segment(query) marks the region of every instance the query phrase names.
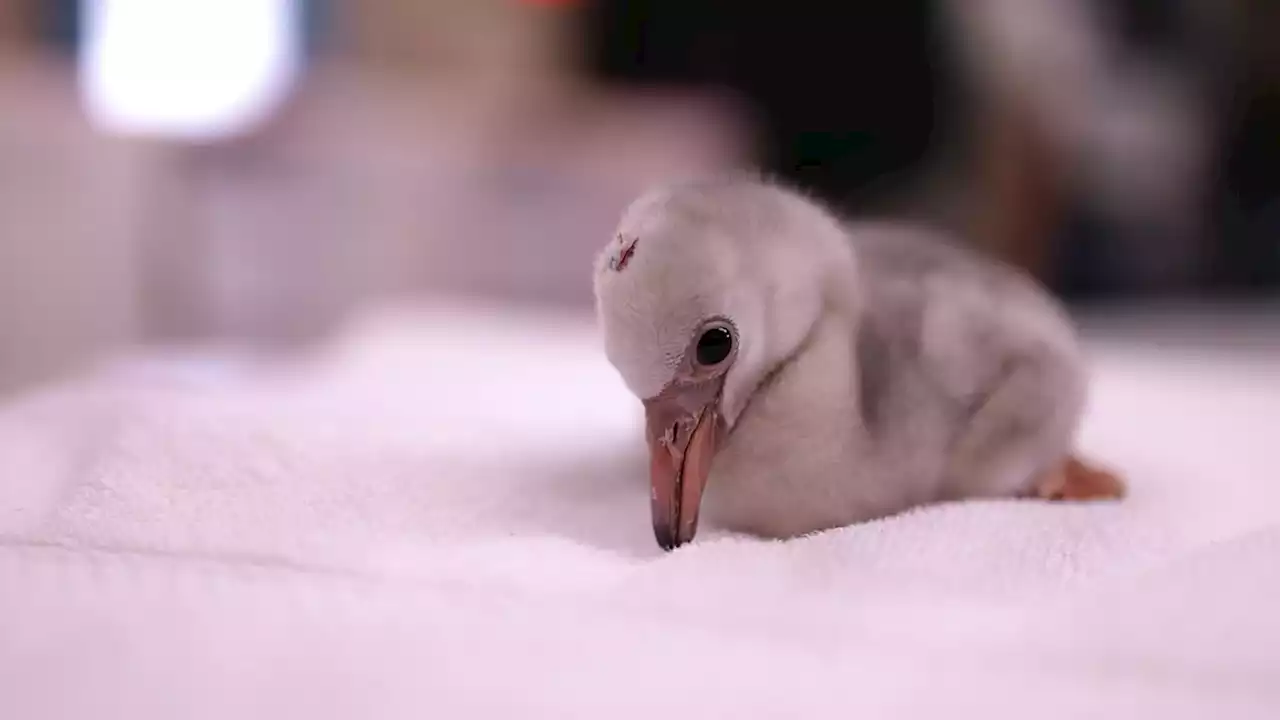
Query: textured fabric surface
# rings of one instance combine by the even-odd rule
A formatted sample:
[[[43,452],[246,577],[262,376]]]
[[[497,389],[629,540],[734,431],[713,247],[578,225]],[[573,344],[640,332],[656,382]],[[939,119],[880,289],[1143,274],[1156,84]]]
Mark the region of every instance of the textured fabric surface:
[[[1082,442],[1088,453],[1128,475],[1132,493],[1125,503],[1075,506],[1012,501],[949,504],[788,542],[764,542],[704,529],[697,542],[669,555],[656,549],[649,524],[640,411],[604,360],[590,324],[567,319],[444,310],[374,316],[309,357],[284,364],[249,362],[227,355],[149,355],[105,367],[89,376],[21,398],[0,410],[0,716],[11,718],[683,717],[1275,718],[1280,712],[1280,484],[1269,460],[1280,430],[1280,377],[1270,356],[1152,346],[1113,336],[1092,343],[1098,381]]]

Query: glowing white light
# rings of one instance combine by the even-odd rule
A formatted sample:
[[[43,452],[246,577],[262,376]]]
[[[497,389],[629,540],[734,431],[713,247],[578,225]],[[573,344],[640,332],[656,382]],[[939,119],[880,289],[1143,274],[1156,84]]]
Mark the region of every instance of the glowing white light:
[[[127,134],[161,136],[192,140],[212,139],[243,132],[270,115],[284,99],[293,85],[301,63],[299,29],[293,0],[82,0],[84,41],[79,53],[80,91],[91,120],[107,131]]]

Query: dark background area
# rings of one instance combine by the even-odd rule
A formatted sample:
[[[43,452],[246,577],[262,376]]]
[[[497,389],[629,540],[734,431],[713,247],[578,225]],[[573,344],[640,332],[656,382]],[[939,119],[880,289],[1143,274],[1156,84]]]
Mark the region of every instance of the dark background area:
[[[854,215],[916,179],[930,160],[954,145],[973,148],[973,113],[945,38],[939,31],[940,3],[923,0],[846,3],[807,1],[754,5],[703,0],[675,3],[658,0],[599,0],[582,11],[591,72],[606,82],[634,86],[661,84],[725,86],[748,99],[763,128],[755,148],[760,165],[772,173],[804,185]],[[1205,261],[1185,280],[1154,289],[1159,294],[1246,294],[1280,287],[1280,96],[1277,92],[1275,51],[1268,51],[1265,28],[1278,29],[1275,10],[1261,10],[1253,35],[1234,49],[1199,29],[1187,3],[1120,0],[1105,3],[1116,19],[1113,37],[1124,52],[1169,65],[1212,86],[1220,128],[1211,190],[1201,198],[1210,219]],[[1071,299],[1088,299],[1144,293],[1126,277],[1130,259],[1114,249],[1119,231],[1068,190],[1059,200],[1064,209],[1054,231],[1060,259],[1047,280]]]

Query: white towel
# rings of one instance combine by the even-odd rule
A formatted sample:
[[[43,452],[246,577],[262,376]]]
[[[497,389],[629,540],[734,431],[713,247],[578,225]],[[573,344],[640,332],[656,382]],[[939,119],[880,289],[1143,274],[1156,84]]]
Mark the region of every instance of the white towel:
[[[264,364],[213,354],[132,358],[0,409],[0,718],[655,718],[831,717],[852,718],[1280,718],[1280,480],[1271,462],[1280,437],[1280,376],[1268,357],[1152,348],[1113,340],[1096,343],[1097,384],[1083,443],[1089,454],[1126,473],[1133,495],[1120,504],[1060,505],[1011,501],[948,504],[789,542],[767,542],[704,529],[695,544],[664,555],[651,537],[639,406],[604,362],[589,322],[566,318],[444,309],[376,316],[305,359]]]

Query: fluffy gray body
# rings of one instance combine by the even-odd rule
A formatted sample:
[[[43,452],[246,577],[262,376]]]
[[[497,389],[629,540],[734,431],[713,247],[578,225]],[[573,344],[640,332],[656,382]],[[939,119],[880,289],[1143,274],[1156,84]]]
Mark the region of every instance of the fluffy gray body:
[[[709,520],[729,528],[773,536],[787,536],[883,516],[927,502],[968,497],[1029,495],[1036,480],[1069,452],[1085,399],[1086,377],[1069,321],[1035,286],[1009,269],[965,253],[918,229],[849,225],[848,234],[859,264],[845,291],[854,297],[831,303],[793,357],[767,376],[737,421],[712,467],[705,512]]]
[[[707,317],[728,317],[739,335],[738,355],[725,375],[721,401],[726,428],[710,470],[702,514],[708,522],[727,529],[774,537],[787,537],[888,515],[923,503],[972,497],[1011,497],[1029,494],[1040,477],[1070,452],[1086,399],[1087,377],[1075,333],[1067,314],[1042,288],[1022,274],[922,228],[888,224],[846,223],[791,190],[747,178],[660,187],[637,200],[623,216],[618,236],[637,239],[630,265],[621,271],[609,269],[607,250],[596,267],[597,304],[609,357],[638,398],[652,397],[675,382],[689,334]]]

